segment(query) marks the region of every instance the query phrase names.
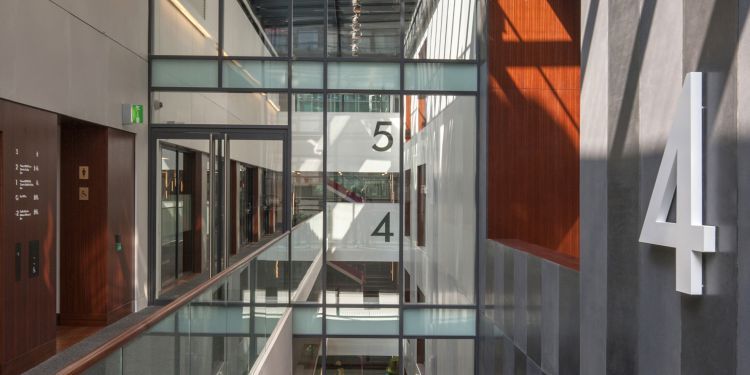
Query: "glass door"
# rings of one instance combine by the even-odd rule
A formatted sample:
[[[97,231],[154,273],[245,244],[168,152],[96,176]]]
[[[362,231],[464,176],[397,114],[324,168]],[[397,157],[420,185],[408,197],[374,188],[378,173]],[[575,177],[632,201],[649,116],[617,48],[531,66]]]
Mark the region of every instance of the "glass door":
[[[152,130],[152,148],[154,155],[153,185],[155,193],[152,203],[153,226],[155,231],[152,261],[152,292],[155,300],[166,301],[176,298],[248,255],[289,228],[289,196],[290,173],[286,170],[287,158],[286,132],[282,130],[216,130],[174,129]]]

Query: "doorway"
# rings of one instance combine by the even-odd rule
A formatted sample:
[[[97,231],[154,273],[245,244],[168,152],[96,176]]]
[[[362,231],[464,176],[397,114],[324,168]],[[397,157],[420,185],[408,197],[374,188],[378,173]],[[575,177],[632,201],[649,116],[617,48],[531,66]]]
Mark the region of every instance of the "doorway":
[[[162,303],[180,296],[283,233],[289,228],[289,179],[286,130],[270,129],[182,129],[170,128],[153,129],[150,140],[153,157],[152,169],[151,225],[154,230],[150,287],[155,301]]]
[[[59,252],[57,269],[58,281],[56,350],[61,351],[127,315],[133,311],[135,234],[135,134],[62,116],[59,120],[59,208],[57,222],[59,226]]]

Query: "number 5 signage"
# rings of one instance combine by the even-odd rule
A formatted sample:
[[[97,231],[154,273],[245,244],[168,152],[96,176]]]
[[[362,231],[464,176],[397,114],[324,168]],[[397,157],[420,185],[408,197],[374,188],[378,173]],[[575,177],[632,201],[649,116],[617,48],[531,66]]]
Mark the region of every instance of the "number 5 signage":
[[[703,225],[703,193],[702,189],[703,165],[702,150],[703,112],[702,73],[694,72],[688,74],[684,82],[676,113],[660,166],[640,236],[640,242],[676,248],[676,289],[680,292],[693,295],[702,295],[702,252],[716,252],[716,227]],[[677,195],[676,204],[676,219],[674,223],[667,222],[667,216],[675,194]]]

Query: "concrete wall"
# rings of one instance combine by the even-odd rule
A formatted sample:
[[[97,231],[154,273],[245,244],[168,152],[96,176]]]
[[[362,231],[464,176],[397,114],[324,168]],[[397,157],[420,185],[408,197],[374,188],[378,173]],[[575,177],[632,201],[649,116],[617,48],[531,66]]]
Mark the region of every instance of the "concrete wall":
[[[147,244],[147,129],[145,125],[122,127],[121,122],[121,103],[148,105],[147,90],[148,3],[144,1],[110,0],[6,0],[0,2],[0,98],[2,98],[87,121],[136,133],[136,224],[135,291],[136,310],[146,306]]]
[[[745,27],[748,10],[747,0],[620,1],[584,0],[582,4],[581,193],[581,374],[739,374],[748,372],[748,289],[750,258],[738,250],[747,246],[747,200],[750,174],[743,167],[749,162],[747,131],[748,68],[747,53],[749,47]],[[704,224],[718,227],[717,253],[704,255],[704,296],[689,296],[675,291],[675,249],[641,244],[638,240],[685,74],[692,71],[705,72],[704,92]]]

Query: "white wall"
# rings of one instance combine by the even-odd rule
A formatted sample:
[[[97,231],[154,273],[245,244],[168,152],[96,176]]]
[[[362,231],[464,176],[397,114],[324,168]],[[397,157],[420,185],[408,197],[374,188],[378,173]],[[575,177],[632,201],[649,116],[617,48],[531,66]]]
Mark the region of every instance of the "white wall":
[[[279,98],[280,94],[250,93],[218,93],[196,92],[156,92],[153,97],[154,101],[159,101],[162,107],[153,111],[153,123],[195,124],[259,125],[287,125],[288,113],[281,111]]]
[[[154,0],[154,53],[162,55],[218,55],[219,17],[218,0],[206,0],[205,15],[200,14],[186,1],[179,2],[208,35],[204,35],[170,0]]]
[[[221,124],[270,125],[285,125],[287,120],[287,112],[281,112],[279,94],[236,93],[162,92],[154,94],[154,99],[162,103],[163,107],[153,112],[154,123]],[[201,31],[169,0],[156,0],[154,7],[154,53],[162,55],[189,55],[218,56],[219,15],[218,0],[206,0],[205,16],[191,7],[190,3],[186,1],[179,2],[190,15],[205,31],[207,35]],[[238,3],[233,0],[225,2],[225,52],[231,56],[274,56],[273,52],[266,47]],[[249,77],[253,76],[248,70],[242,70],[244,75]]]
[[[135,290],[136,310],[146,305],[147,241],[147,125],[121,126],[121,103],[147,105],[147,68],[148,5],[146,1],[108,0],[2,0],[0,6],[0,97],[13,101],[95,123],[136,133],[136,171]]]
[[[423,291],[427,303],[446,304],[473,304],[474,294],[476,217],[475,186],[476,164],[476,129],[474,97],[427,97],[427,126],[420,132],[415,134],[410,142],[405,144],[405,169],[411,169],[411,184],[407,193],[411,195],[411,236],[404,239],[404,267],[411,273],[413,283]],[[425,247],[417,247],[417,166],[426,164],[426,187]]]

